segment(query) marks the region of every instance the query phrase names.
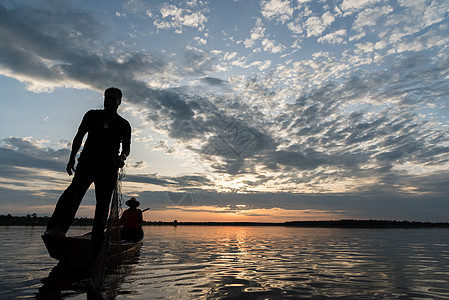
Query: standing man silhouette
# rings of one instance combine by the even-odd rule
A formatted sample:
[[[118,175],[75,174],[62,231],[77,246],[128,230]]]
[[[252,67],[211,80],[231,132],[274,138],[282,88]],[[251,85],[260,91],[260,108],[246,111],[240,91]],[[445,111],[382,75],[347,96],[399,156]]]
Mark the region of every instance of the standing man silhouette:
[[[97,253],[101,247],[104,236],[104,230],[106,225],[112,193],[117,180],[118,169],[124,166],[124,162],[130,153],[131,129],[130,123],[116,112],[121,103],[122,93],[120,89],[111,87],[104,91],[104,110],[91,110],[86,113],[73,140],[71,153],[66,170],[69,175],[75,172],[72,182],[60,197],[58,201],[53,214],[48,223],[45,235],[60,237],[65,235],[72,223],[81,202],[86,192],[93,182],[95,185],[96,206],[92,233],[92,240]],[[83,139],[87,132],[88,136],[75,169],[75,158],[82,144]],[[121,151],[119,156],[120,147]]]

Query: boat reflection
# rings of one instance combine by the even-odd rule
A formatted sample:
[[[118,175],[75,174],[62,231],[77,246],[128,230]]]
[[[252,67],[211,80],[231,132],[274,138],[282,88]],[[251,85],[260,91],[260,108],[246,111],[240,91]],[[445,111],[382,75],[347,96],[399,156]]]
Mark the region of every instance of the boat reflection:
[[[36,299],[62,299],[81,294],[86,294],[88,299],[101,299],[101,295],[96,292],[90,280],[90,270],[75,270],[67,268],[61,263],[58,263],[51,271],[47,277],[40,281],[44,284],[38,290],[36,297]]]
[[[87,296],[83,299],[93,300],[114,299],[119,293],[119,288],[125,277],[133,272],[134,266],[138,263],[140,256],[140,250],[138,250],[133,257],[125,257],[121,264],[105,274],[102,286],[100,290],[93,285],[92,272],[95,267],[78,269],[69,267],[63,262],[59,262],[50,272],[46,278],[41,279],[42,285],[38,290],[36,297],[37,300],[64,299],[80,296]]]

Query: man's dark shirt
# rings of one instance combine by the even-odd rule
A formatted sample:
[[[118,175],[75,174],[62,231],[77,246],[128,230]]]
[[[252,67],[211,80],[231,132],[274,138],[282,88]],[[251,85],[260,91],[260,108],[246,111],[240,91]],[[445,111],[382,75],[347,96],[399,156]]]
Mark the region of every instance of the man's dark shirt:
[[[88,133],[86,141],[80,156],[80,160],[99,163],[113,164],[119,154],[120,148],[120,144],[125,145],[130,145],[131,137],[131,127],[128,121],[117,114],[112,120],[106,118],[104,110],[90,110],[85,114],[81,123],[79,129],[83,134]]]

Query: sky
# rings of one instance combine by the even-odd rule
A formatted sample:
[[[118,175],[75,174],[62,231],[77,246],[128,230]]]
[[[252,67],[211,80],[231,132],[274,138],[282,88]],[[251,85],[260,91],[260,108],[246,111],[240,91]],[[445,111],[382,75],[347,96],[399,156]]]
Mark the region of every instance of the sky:
[[[0,6],[0,161],[0,214],[49,216],[71,178],[65,171],[72,140],[85,112],[103,107],[103,90],[112,86],[120,88],[125,96],[118,112],[132,125],[131,155],[126,162],[121,188],[124,201],[133,196],[141,202],[141,208],[150,208],[143,217],[149,221],[231,221],[278,222],[302,220],[373,219],[448,222],[449,217],[449,3],[445,0],[309,0],[112,1],[2,0]],[[92,185],[78,212],[78,216],[92,217],[95,199]]]

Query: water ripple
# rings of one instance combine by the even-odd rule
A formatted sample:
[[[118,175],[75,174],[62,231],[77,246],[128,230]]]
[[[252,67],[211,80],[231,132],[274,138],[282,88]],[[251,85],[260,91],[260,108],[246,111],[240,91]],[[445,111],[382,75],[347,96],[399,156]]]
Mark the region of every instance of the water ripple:
[[[200,299],[265,298],[271,299],[292,297],[303,298],[343,297],[347,299],[368,299],[429,298],[449,299],[447,270],[449,255],[441,249],[447,244],[441,243],[442,237],[447,235],[447,231],[429,230],[358,230],[285,228],[229,227],[160,227],[147,227],[146,238],[154,231],[158,231],[156,236],[165,242],[160,243],[153,237],[150,244],[146,243],[140,258],[148,263],[142,263],[140,270],[132,275],[133,285],[140,281],[142,288],[135,299],[142,299],[151,294],[156,298]]]
[[[333,298],[356,299],[449,299],[449,255],[447,239],[448,229],[313,229],[282,227],[209,227],[198,226],[158,227],[145,227],[145,239],[139,257],[128,264],[129,273],[119,285],[116,299],[271,299],[297,298],[314,299]],[[46,277],[55,263],[47,254],[40,238],[43,227],[2,227],[0,231],[2,258],[0,262],[0,299],[34,298],[41,285],[40,280]],[[71,286],[62,294],[60,299],[87,299],[81,282]],[[87,228],[73,228],[73,234],[84,232]]]

